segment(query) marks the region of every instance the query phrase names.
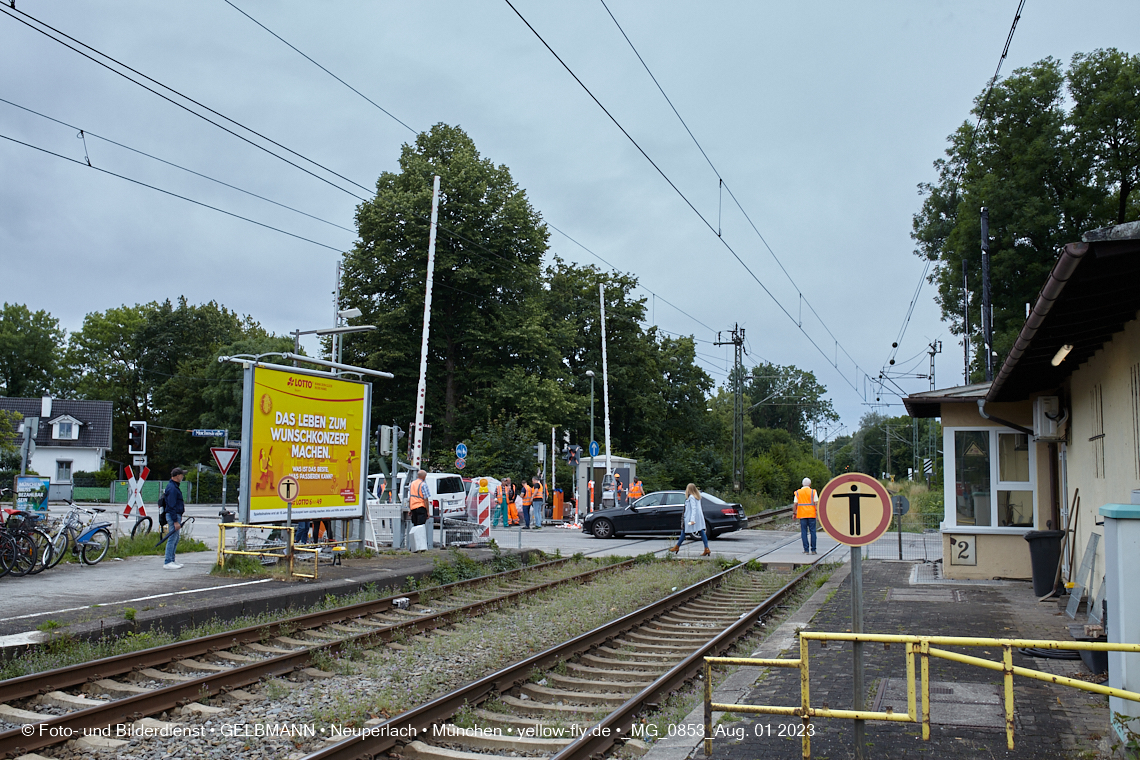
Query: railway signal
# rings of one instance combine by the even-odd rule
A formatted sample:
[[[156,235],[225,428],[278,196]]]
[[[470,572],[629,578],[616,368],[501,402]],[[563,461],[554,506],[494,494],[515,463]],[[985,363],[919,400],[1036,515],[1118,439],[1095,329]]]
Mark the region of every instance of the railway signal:
[[[135,455],[146,455],[147,422],[143,421],[132,421],[129,423],[128,442],[128,453]]]

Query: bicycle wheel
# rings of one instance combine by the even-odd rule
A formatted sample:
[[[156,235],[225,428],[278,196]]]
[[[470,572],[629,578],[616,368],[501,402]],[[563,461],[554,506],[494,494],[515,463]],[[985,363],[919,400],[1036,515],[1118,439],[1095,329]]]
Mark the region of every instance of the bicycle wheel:
[[[111,541],[111,536],[108,530],[104,529],[99,529],[83,544],[81,552],[81,557],[84,564],[90,565],[94,565],[100,562],[108,552]]]
[[[50,563],[53,558],[53,549],[50,535],[41,528],[33,528],[29,534],[36,546],[36,563],[28,574],[36,574],[50,567]]]
[[[10,536],[5,532],[0,532],[0,577],[7,575],[10,571],[15,561],[16,550],[15,545]]]
[[[145,516],[138,519],[132,529],[131,534],[132,539],[136,538],[140,536],[149,534],[152,530],[153,526],[153,521],[149,516]]]
[[[27,575],[36,564],[36,547],[34,541],[26,534],[19,533],[12,536],[15,546],[15,559],[10,573],[18,578]]]
[[[61,562],[68,547],[70,535],[66,527],[60,527],[57,533],[51,537],[51,554],[50,563],[46,564],[47,569],[53,568]]]

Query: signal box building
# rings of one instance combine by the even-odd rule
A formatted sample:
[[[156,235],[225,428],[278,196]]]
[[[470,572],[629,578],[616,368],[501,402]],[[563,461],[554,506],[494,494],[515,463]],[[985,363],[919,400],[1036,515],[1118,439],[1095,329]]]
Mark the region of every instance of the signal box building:
[[[1140,484],[1140,221],[1091,231],[1064,248],[1032,308],[1011,352],[990,382],[913,394],[903,400],[911,417],[940,417],[943,427],[945,517],[941,524],[945,577],[975,579],[1031,577],[1029,545],[1023,536],[1031,530],[1070,530],[1063,560],[1063,579],[1068,580],[1082,562],[1092,533],[1104,533],[1097,510],[1106,503],[1129,504]],[[1097,588],[1104,573],[1103,539],[1093,552],[1092,587]]]

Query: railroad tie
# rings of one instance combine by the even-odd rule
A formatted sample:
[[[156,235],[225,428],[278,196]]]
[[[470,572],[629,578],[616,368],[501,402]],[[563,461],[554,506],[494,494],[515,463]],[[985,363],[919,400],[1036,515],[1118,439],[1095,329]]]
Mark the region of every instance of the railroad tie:
[[[109,700],[99,699],[93,699],[81,696],[73,695],[60,691],[54,691],[40,696],[38,701],[43,704],[70,710],[81,710],[90,707],[100,706],[107,703]]]
[[[103,694],[115,698],[126,698],[153,691],[154,689],[141,686],[131,683],[118,681],[110,679],[102,679],[92,683],[88,689],[94,693]]]
[[[595,692],[581,692],[550,688],[528,683],[521,686],[521,691],[533,700],[550,704],[575,703],[585,706],[595,704],[601,704],[613,706],[624,704],[629,698],[622,694]]]
[[[0,704],[0,720],[10,723],[17,724],[33,724],[48,721],[53,719],[58,716],[47,714],[42,714],[13,707],[6,704]]]

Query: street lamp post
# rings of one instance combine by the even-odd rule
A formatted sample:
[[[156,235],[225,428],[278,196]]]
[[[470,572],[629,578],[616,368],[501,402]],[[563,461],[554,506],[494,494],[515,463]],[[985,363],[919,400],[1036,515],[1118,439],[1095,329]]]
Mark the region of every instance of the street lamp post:
[[[589,445],[590,453],[590,467],[588,475],[587,489],[589,496],[589,503],[587,513],[592,511],[594,503],[593,498],[594,489],[589,487],[594,477],[594,458],[593,454],[594,426],[595,417],[594,410],[594,383],[595,373],[591,370],[587,370],[586,374],[590,379],[591,383],[590,402],[591,413],[590,426],[590,441]]]

